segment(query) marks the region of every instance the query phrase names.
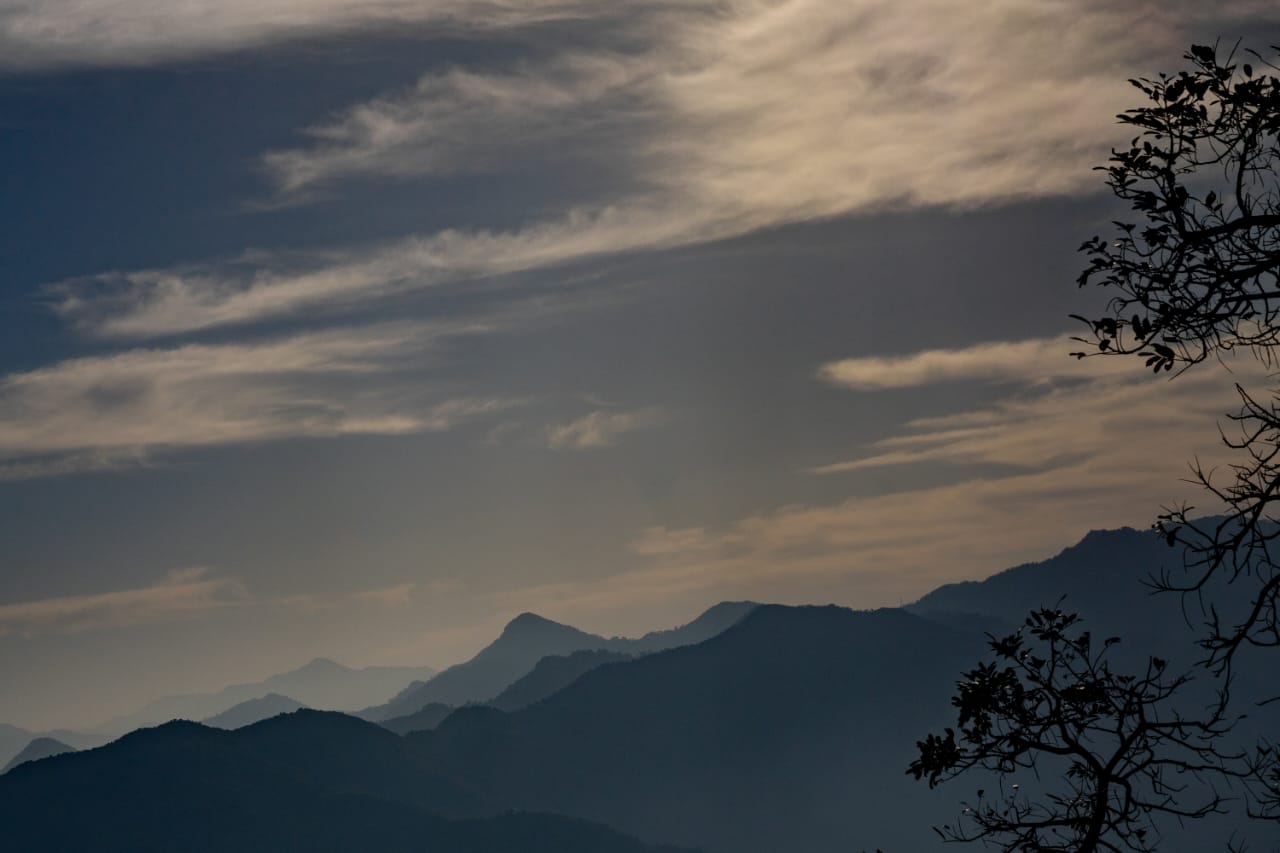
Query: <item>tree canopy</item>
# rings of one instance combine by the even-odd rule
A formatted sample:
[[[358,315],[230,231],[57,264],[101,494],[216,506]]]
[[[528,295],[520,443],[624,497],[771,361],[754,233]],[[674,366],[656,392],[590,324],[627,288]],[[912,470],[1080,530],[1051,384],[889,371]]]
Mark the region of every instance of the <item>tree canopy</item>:
[[[1115,197],[1129,204],[1132,216],[1115,222],[1112,235],[1090,239],[1080,247],[1090,258],[1077,283],[1105,288],[1111,296],[1104,316],[1084,320],[1089,331],[1078,339],[1091,347],[1076,355],[1108,354],[1135,355],[1156,373],[1184,370],[1230,351],[1244,350],[1272,368],[1280,355],[1280,83],[1275,66],[1256,53],[1196,45],[1186,55],[1190,69],[1132,81],[1148,102],[1117,117],[1137,132],[1127,148],[1116,150],[1103,170]],[[1252,578],[1253,600],[1245,611],[1225,616],[1210,600],[1204,608],[1207,631],[1204,642],[1210,664],[1226,672],[1237,651],[1246,646],[1280,646],[1280,570],[1273,552],[1280,528],[1273,515],[1280,491],[1280,396],[1236,385],[1241,402],[1221,436],[1239,460],[1219,473],[1192,466],[1215,512],[1225,506],[1225,515],[1210,522],[1194,521],[1189,504],[1167,507],[1157,524],[1171,543],[1188,545],[1188,573],[1166,573],[1158,582],[1162,588],[1203,597],[1213,581]]]
[[[998,789],[966,804],[960,822],[938,830],[946,840],[983,840],[1004,851],[1148,851],[1157,849],[1159,815],[1183,819],[1204,817],[1223,807],[1222,786],[1243,781],[1252,817],[1280,820],[1280,748],[1265,742],[1248,752],[1233,752],[1222,738],[1232,730],[1232,666],[1245,648],[1280,647],[1280,523],[1280,390],[1248,389],[1236,383],[1240,403],[1219,434],[1238,460],[1218,472],[1191,464],[1215,514],[1202,519],[1188,503],[1166,507],[1154,525],[1181,557],[1180,565],[1152,579],[1155,588],[1192,597],[1203,616],[1203,671],[1217,677],[1217,700],[1190,717],[1178,713],[1177,693],[1190,679],[1154,656],[1138,671],[1120,674],[1106,660],[1112,639],[1097,647],[1073,615],[1051,607],[1033,613],[1019,632],[990,640],[994,659],[964,674],[953,700],[959,724],[917,742],[918,756],[907,772],[934,785],[974,770],[996,774]],[[1269,369],[1280,363],[1280,87],[1279,68],[1256,52],[1197,45],[1186,54],[1188,69],[1131,81],[1146,101],[1117,117],[1136,134],[1102,166],[1107,186],[1130,210],[1109,235],[1090,238],[1079,247],[1089,258],[1077,284],[1105,289],[1108,299],[1101,317],[1085,318],[1079,356],[1135,356],[1157,375],[1175,376],[1234,351],[1249,353]],[[1018,770],[1047,781],[1033,792],[1004,782]],[[1246,591],[1244,607],[1229,606],[1218,598],[1226,587]]]
[[[1218,740],[1232,728],[1222,701],[1195,718],[1180,714],[1173,700],[1190,676],[1171,673],[1165,660],[1149,656],[1143,670],[1130,673],[1114,670],[1107,656],[1118,637],[1095,643],[1076,615],[1051,607],[1032,612],[1020,631],[990,641],[994,659],[964,674],[952,702],[958,713],[958,729],[949,728],[918,743],[919,755],[907,772],[934,785],[974,769],[998,773],[997,791],[978,790],[975,800],[966,804],[960,822],[937,830],[946,841],[986,841],[1006,853],[1026,851],[1153,851],[1160,836],[1155,820],[1160,815],[1186,819],[1203,817],[1220,810],[1225,800],[1215,783],[1247,774],[1240,755],[1222,754]],[[1025,770],[1024,782],[1037,783],[1034,791],[1006,779]],[[1205,784],[1190,786],[1188,777]]]

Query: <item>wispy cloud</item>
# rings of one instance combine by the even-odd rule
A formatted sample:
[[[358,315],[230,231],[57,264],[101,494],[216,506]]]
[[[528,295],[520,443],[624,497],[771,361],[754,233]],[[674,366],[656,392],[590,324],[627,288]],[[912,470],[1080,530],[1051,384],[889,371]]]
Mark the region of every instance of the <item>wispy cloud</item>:
[[[507,231],[446,231],[297,264],[265,255],[234,263],[117,274],[60,288],[60,311],[84,327],[105,335],[149,336],[241,323],[462,279],[550,267],[609,253],[662,249],[728,237],[768,227],[891,207],[980,205],[1086,191],[1099,185],[1092,166],[1105,159],[1118,134],[1112,117],[1134,99],[1125,78],[1169,64],[1184,48],[1192,28],[1206,21],[1230,22],[1247,11],[1277,19],[1246,4],[1129,4],[1016,0],[974,5],[937,0],[846,2],[735,0],[662,4],[665,27],[641,15],[631,52],[569,53],[501,72],[461,70],[426,76],[413,87],[359,105],[307,131],[304,145],[265,154],[265,164],[286,195],[353,176],[430,174],[484,168],[549,140],[569,162],[608,154],[620,179],[609,202],[559,200],[566,213]],[[440,6],[459,21],[520,19],[517,6],[457,3]],[[530,5],[533,15],[598,15],[600,3]],[[407,14],[402,4],[382,4],[385,15]],[[316,17],[344,16],[320,3]]]
[[[0,463],[0,475],[9,478],[116,466],[145,458],[149,451],[310,436],[321,437],[355,434],[400,434],[448,429],[466,420],[506,409],[516,401],[485,397],[442,398],[430,391],[428,350],[445,338],[474,331],[478,326],[395,323],[290,336],[246,344],[191,345],[159,349],[136,349],[113,354],[65,361],[43,368],[0,378]]]
[[[0,636],[15,634],[27,635],[52,632],[69,633],[150,623],[188,617],[202,612],[249,605],[253,601],[243,586],[233,579],[213,576],[204,568],[190,568],[172,571],[156,585],[96,594],[50,598],[26,602],[0,605]]]
[[[1064,379],[1095,379],[1102,373],[1117,373],[1133,377],[1132,362],[1113,359],[1076,359],[1069,355],[1083,346],[1065,337],[1057,338],[983,343],[960,348],[923,351],[900,356],[851,358],[823,364],[818,371],[818,376],[827,382],[854,390],[875,390],[914,387],[964,380],[996,382],[1041,383]]]
[[[571,449],[580,450],[607,447],[616,444],[625,434],[655,426],[665,421],[665,414],[656,408],[631,410],[596,410],[568,423],[551,427],[547,431],[548,445],[554,449]]]
[[[431,28],[438,32],[480,32],[590,14],[594,4],[569,0],[218,0],[214,2],[156,2],[152,0],[0,0],[0,65],[21,69],[71,65],[145,65],[227,52],[305,38],[412,25]]]
[[[192,619],[218,611],[250,607],[313,613],[349,612],[369,608],[403,610],[421,597],[457,589],[457,583],[448,579],[421,582],[412,581],[347,592],[324,594],[300,593],[275,597],[255,596],[239,579],[215,573],[206,567],[191,567],[169,571],[157,582],[148,586],[90,594],[56,597],[0,605],[0,637],[14,634],[28,636],[56,633],[78,633]]]
[[[49,288],[59,314],[81,328],[104,337],[143,338],[259,321],[322,306],[367,305],[368,299],[470,278],[518,272],[623,250],[682,244],[691,240],[685,219],[673,221],[658,210],[608,209],[596,212],[573,212],[560,219],[516,232],[472,233],[446,231],[424,238],[411,238],[359,251],[326,254],[302,263],[260,254],[228,264],[116,273],[60,283]]]
[[[352,107],[331,122],[308,129],[309,146],[269,152],[263,161],[282,191],[290,193],[341,178],[367,174],[395,176],[441,174],[489,169],[502,164],[512,153],[548,140],[574,139],[579,151],[592,132],[625,123],[627,98],[640,100],[647,76],[657,72],[652,63],[635,56],[577,54],[556,59],[549,64],[521,72],[486,74],[457,69],[424,77],[411,89]],[[621,152],[611,146],[607,156],[617,157]]]
[[[1255,387],[1270,381],[1263,366],[1247,358],[1233,359],[1229,365],[1206,365],[1173,380],[1144,371],[1136,358],[1092,358],[1077,360],[1066,355],[1071,342],[1058,338],[978,345],[960,349],[928,351],[897,358],[860,358],[826,364],[818,372],[824,379],[860,392],[965,380],[1011,383],[1010,393],[990,405],[946,415],[922,418],[906,423],[899,433],[876,442],[855,458],[818,467],[814,473],[829,474],[907,463],[951,463],[1008,465],[1030,468],[1050,467],[1080,459],[1106,460],[1105,469],[1133,468],[1138,458],[1160,468],[1167,446],[1203,447],[1215,435],[1214,420],[1239,407],[1234,382]]]
[[[605,578],[553,583],[510,592],[511,600],[562,615],[624,614],[631,608],[742,597],[798,603],[830,599],[871,607],[897,604],[945,582],[976,578],[1028,560],[1041,559],[1093,529],[1149,525],[1162,506],[1187,499],[1205,513],[1216,510],[1206,495],[1186,481],[1193,458],[1207,470],[1229,465],[1232,454],[1216,441],[1215,423],[1239,405],[1232,383],[1259,389],[1273,382],[1262,365],[1242,356],[1226,365],[1206,364],[1173,380],[1144,371],[1136,359],[1087,359],[1091,378],[1077,374],[1075,361],[1062,355],[1060,338],[920,353],[896,359],[861,359],[842,362],[847,386],[863,394],[950,381],[987,379],[1004,383],[1005,395],[994,402],[908,423],[898,434],[864,447],[850,458],[815,469],[820,474],[875,478],[871,494],[830,503],[783,506],[717,526],[653,527],[640,531],[631,546],[642,565]],[[927,466],[933,486],[923,487],[899,465]]]

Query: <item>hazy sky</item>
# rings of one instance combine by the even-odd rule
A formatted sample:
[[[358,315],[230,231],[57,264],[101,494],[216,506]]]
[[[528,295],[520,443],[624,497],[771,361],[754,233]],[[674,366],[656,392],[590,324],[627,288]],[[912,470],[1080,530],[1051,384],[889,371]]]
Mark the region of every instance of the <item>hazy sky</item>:
[[[258,678],[325,654],[347,663],[447,664],[467,656],[523,609],[611,635],[672,626],[724,598],[875,607],[1051,554],[1093,528],[1148,524],[1161,504],[1196,493],[1179,481],[1191,453],[1214,459],[1213,416],[1230,407],[1229,386],[1205,368],[1170,384],[1130,364],[1068,359],[1069,312],[1089,311],[1099,295],[1076,290],[1077,245],[1118,215],[1094,167],[1128,137],[1113,115],[1139,103],[1126,78],[1179,68],[1191,42],[1271,44],[1280,13],[1272,2],[1186,0],[909,0],[0,0],[0,720],[32,727],[95,722],[160,695]]]

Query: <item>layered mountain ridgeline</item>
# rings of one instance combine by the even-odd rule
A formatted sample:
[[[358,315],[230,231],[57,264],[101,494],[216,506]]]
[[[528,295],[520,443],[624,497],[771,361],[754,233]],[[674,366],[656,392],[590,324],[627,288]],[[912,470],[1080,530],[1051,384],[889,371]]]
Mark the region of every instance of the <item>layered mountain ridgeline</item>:
[[[504,711],[514,711],[542,700],[560,691],[590,671],[606,664],[630,660],[634,657],[629,654],[601,649],[578,651],[568,655],[547,656],[540,660],[529,673],[513,683],[486,704]]]
[[[531,671],[509,686],[486,704],[504,711],[514,711],[552,695],[595,668],[603,665],[632,659],[632,655],[604,650],[583,650],[567,655],[550,655],[539,660]],[[400,734],[434,728],[455,710],[454,706],[432,702],[412,714],[381,721],[383,727]]]
[[[105,735],[89,734],[63,729],[41,732],[35,732],[11,725],[0,723],[0,766],[6,766],[35,740],[48,739],[65,744],[74,749],[83,749],[103,745],[108,739]]]
[[[413,682],[429,678],[436,672],[429,667],[373,667],[353,669],[324,658],[317,658],[300,668],[256,682],[229,686],[217,692],[167,697],[153,702],[136,712],[112,720],[100,727],[101,732],[116,734],[176,719],[201,720],[224,712],[239,704],[274,693],[289,697],[307,707],[344,711],[353,711],[383,700]]]
[[[430,814],[451,820],[499,815],[509,809],[556,813],[607,824],[648,841],[727,851],[831,850],[924,832],[918,801],[907,809],[893,806],[918,789],[903,774],[914,738],[943,717],[952,674],[980,645],[974,638],[903,612],[767,606],[712,640],[593,669],[553,696],[512,714],[485,707],[464,708],[450,716],[439,730],[401,738],[373,724],[337,714],[301,710],[230,732],[179,722],[133,733],[106,747],[22,766],[0,783],[0,821],[15,839],[39,840],[41,850],[182,849],[186,850],[405,849],[397,832],[417,825],[419,849],[432,849]],[[535,841],[500,835],[514,850],[535,850]],[[611,836],[592,850],[606,851],[623,842]],[[547,849],[571,850],[570,840]]]
[[[1135,605],[1149,608],[1154,602],[1145,581],[1153,574],[1182,566],[1182,552],[1169,548],[1155,532],[1125,528],[1088,533],[1081,541],[1049,559],[1008,569],[981,581],[968,581],[941,586],[907,607],[920,615],[967,614],[994,617],[1018,625],[1029,610],[1058,603],[1099,624],[1121,624],[1133,617]]]
[[[0,770],[0,774],[6,773],[18,766],[25,763],[76,751],[73,747],[53,738],[45,737],[38,737],[34,739],[6,764]]]
[[[989,623],[988,632],[1007,632],[1021,625],[1030,609],[1057,606],[1084,616],[1084,627],[1101,640],[1114,637],[1121,641],[1110,651],[1110,660],[1122,668],[1139,672],[1152,654],[1168,661],[1171,671],[1192,673],[1192,682],[1181,690],[1176,705],[1188,717],[1198,716],[1222,684],[1196,665],[1206,654],[1197,642],[1204,636],[1209,601],[1228,625],[1249,606],[1254,586],[1247,576],[1229,585],[1224,577],[1215,577],[1199,597],[1153,590],[1152,580],[1165,575],[1176,581],[1187,579],[1183,548],[1172,548],[1152,530],[1121,529],[1090,532],[1079,542],[1044,562],[1017,566],[981,581],[943,585],[907,608],[934,621]],[[1238,711],[1248,716],[1235,724],[1236,741],[1245,747],[1261,736],[1271,740],[1280,728],[1280,702],[1254,707],[1255,703],[1275,696],[1278,657],[1260,649],[1240,655],[1232,666],[1232,691]]]
[[[1027,609],[1065,599],[1140,653],[1143,635],[1190,644],[1194,633],[1148,595],[1140,580],[1166,563],[1172,553],[1143,532],[1096,533],[1046,563],[1020,567],[977,584],[944,587],[907,609],[860,612],[834,607],[757,606],[726,630],[703,642],[617,661],[568,654],[543,664],[567,685],[510,713],[492,707],[430,708],[437,728],[401,736],[351,717],[302,710],[227,733],[184,722],[133,734],[105,748],[24,764],[0,779],[0,824],[31,849],[335,850],[339,849],[584,850],[642,849],[596,825],[546,823],[545,812],[596,822],[652,843],[679,844],[718,853],[942,849],[929,826],[954,821],[962,801],[993,781],[974,778],[932,791],[904,774],[922,735],[955,722],[949,700],[960,674],[986,656],[985,626],[1019,624]],[[1192,820],[1185,828],[1168,825],[1161,853],[1210,850],[1235,827]],[[503,633],[571,637],[571,629],[525,618]],[[1280,844],[1249,823],[1251,850]],[[510,808],[539,814],[497,819]],[[579,832],[600,834],[595,842],[580,842]],[[474,847],[481,831],[494,847]],[[1257,724],[1280,731],[1280,719]]]
[[[649,633],[639,638],[606,638],[546,619],[531,613],[524,613],[512,620],[497,639],[468,661],[448,668],[429,680],[411,685],[387,703],[365,709],[357,715],[372,721],[385,721],[414,714],[428,704],[437,703],[456,707],[490,700],[531,671],[540,660],[549,656],[565,656],[582,650],[605,650],[627,655],[641,654],[701,642],[720,633],[737,622],[757,605],[752,602],[723,602],[707,610],[692,622],[674,629]]]
[[[391,853],[444,849],[453,853],[657,853],[655,849],[600,826],[550,815],[508,814],[483,819],[466,816],[488,811],[474,794],[437,774],[396,736],[376,726],[340,714],[300,711],[230,733],[182,721],[135,732],[106,747],[21,766],[0,779],[0,818],[6,849],[52,853],[180,850],[189,853],[329,853],[369,850]]]
[[[379,722],[380,726],[401,735],[414,731],[433,729],[456,710],[453,706],[437,703],[430,703],[415,713]]]
[[[303,704],[289,697],[274,693],[270,693],[264,696],[243,702],[219,714],[209,717],[202,721],[205,726],[230,730],[236,729],[280,715],[306,708]]]
[[[1099,636],[1118,636],[1123,640],[1113,654],[1129,661],[1154,653],[1188,667],[1204,655],[1196,645],[1207,616],[1201,604],[1210,601],[1226,620],[1248,605],[1251,590],[1247,579],[1229,586],[1217,578],[1205,588],[1203,599],[1153,590],[1152,580],[1166,574],[1175,580],[1187,578],[1182,547],[1172,548],[1152,530],[1121,529],[1089,532],[1079,543],[1040,563],[1030,563],[1003,571],[986,579],[945,585],[922,597],[906,609],[924,617],[957,625],[969,624],[993,632],[1017,628],[1031,609],[1054,606],[1081,614],[1088,628]],[[1238,686],[1273,681],[1274,663],[1268,664],[1265,655],[1245,655],[1236,670]]]
[[[949,694],[957,672],[981,650],[979,638],[898,610],[859,612],[838,608],[761,606],[724,633],[705,642],[594,669],[549,698],[511,714],[480,706],[457,710],[434,731],[409,734],[405,739],[438,767],[490,797],[516,808],[564,813],[596,820],[645,837],[720,851],[923,849],[929,844],[928,822],[950,817],[949,802],[930,796],[903,775],[917,738],[946,720]]]

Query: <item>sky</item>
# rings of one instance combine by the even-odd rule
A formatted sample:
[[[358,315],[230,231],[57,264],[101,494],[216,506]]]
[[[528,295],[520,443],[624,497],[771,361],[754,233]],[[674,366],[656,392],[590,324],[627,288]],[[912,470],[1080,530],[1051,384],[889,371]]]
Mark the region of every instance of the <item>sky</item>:
[[[1232,408],[1232,381],[1263,379],[1253,364],[1206,365],[1171,382],[1128,360],[1071,358],[1072,314],[1097,310],[1102,295],[1077,289],[1078,245],[1120,214],[1094,168],[1129,137],[1114,115],[1141,102],[1127,78],[1177,70],[1192,42],[1267,48],[1280,32],[1280,9],[1255,0],[998,0],[982,4],[921,0],[0,0],[0,682],[0,720],[34,729],[91,725],[160,696],[261,678],[325,655],[351,665],[446,665],[467,658],[523,610],[612,636],[675,626],[722,599],[885,607],[1059,551],[1091,529],[1149,525],[1162,505],[1195,497],[1187,461],[1221,462],[1214,420]]]

